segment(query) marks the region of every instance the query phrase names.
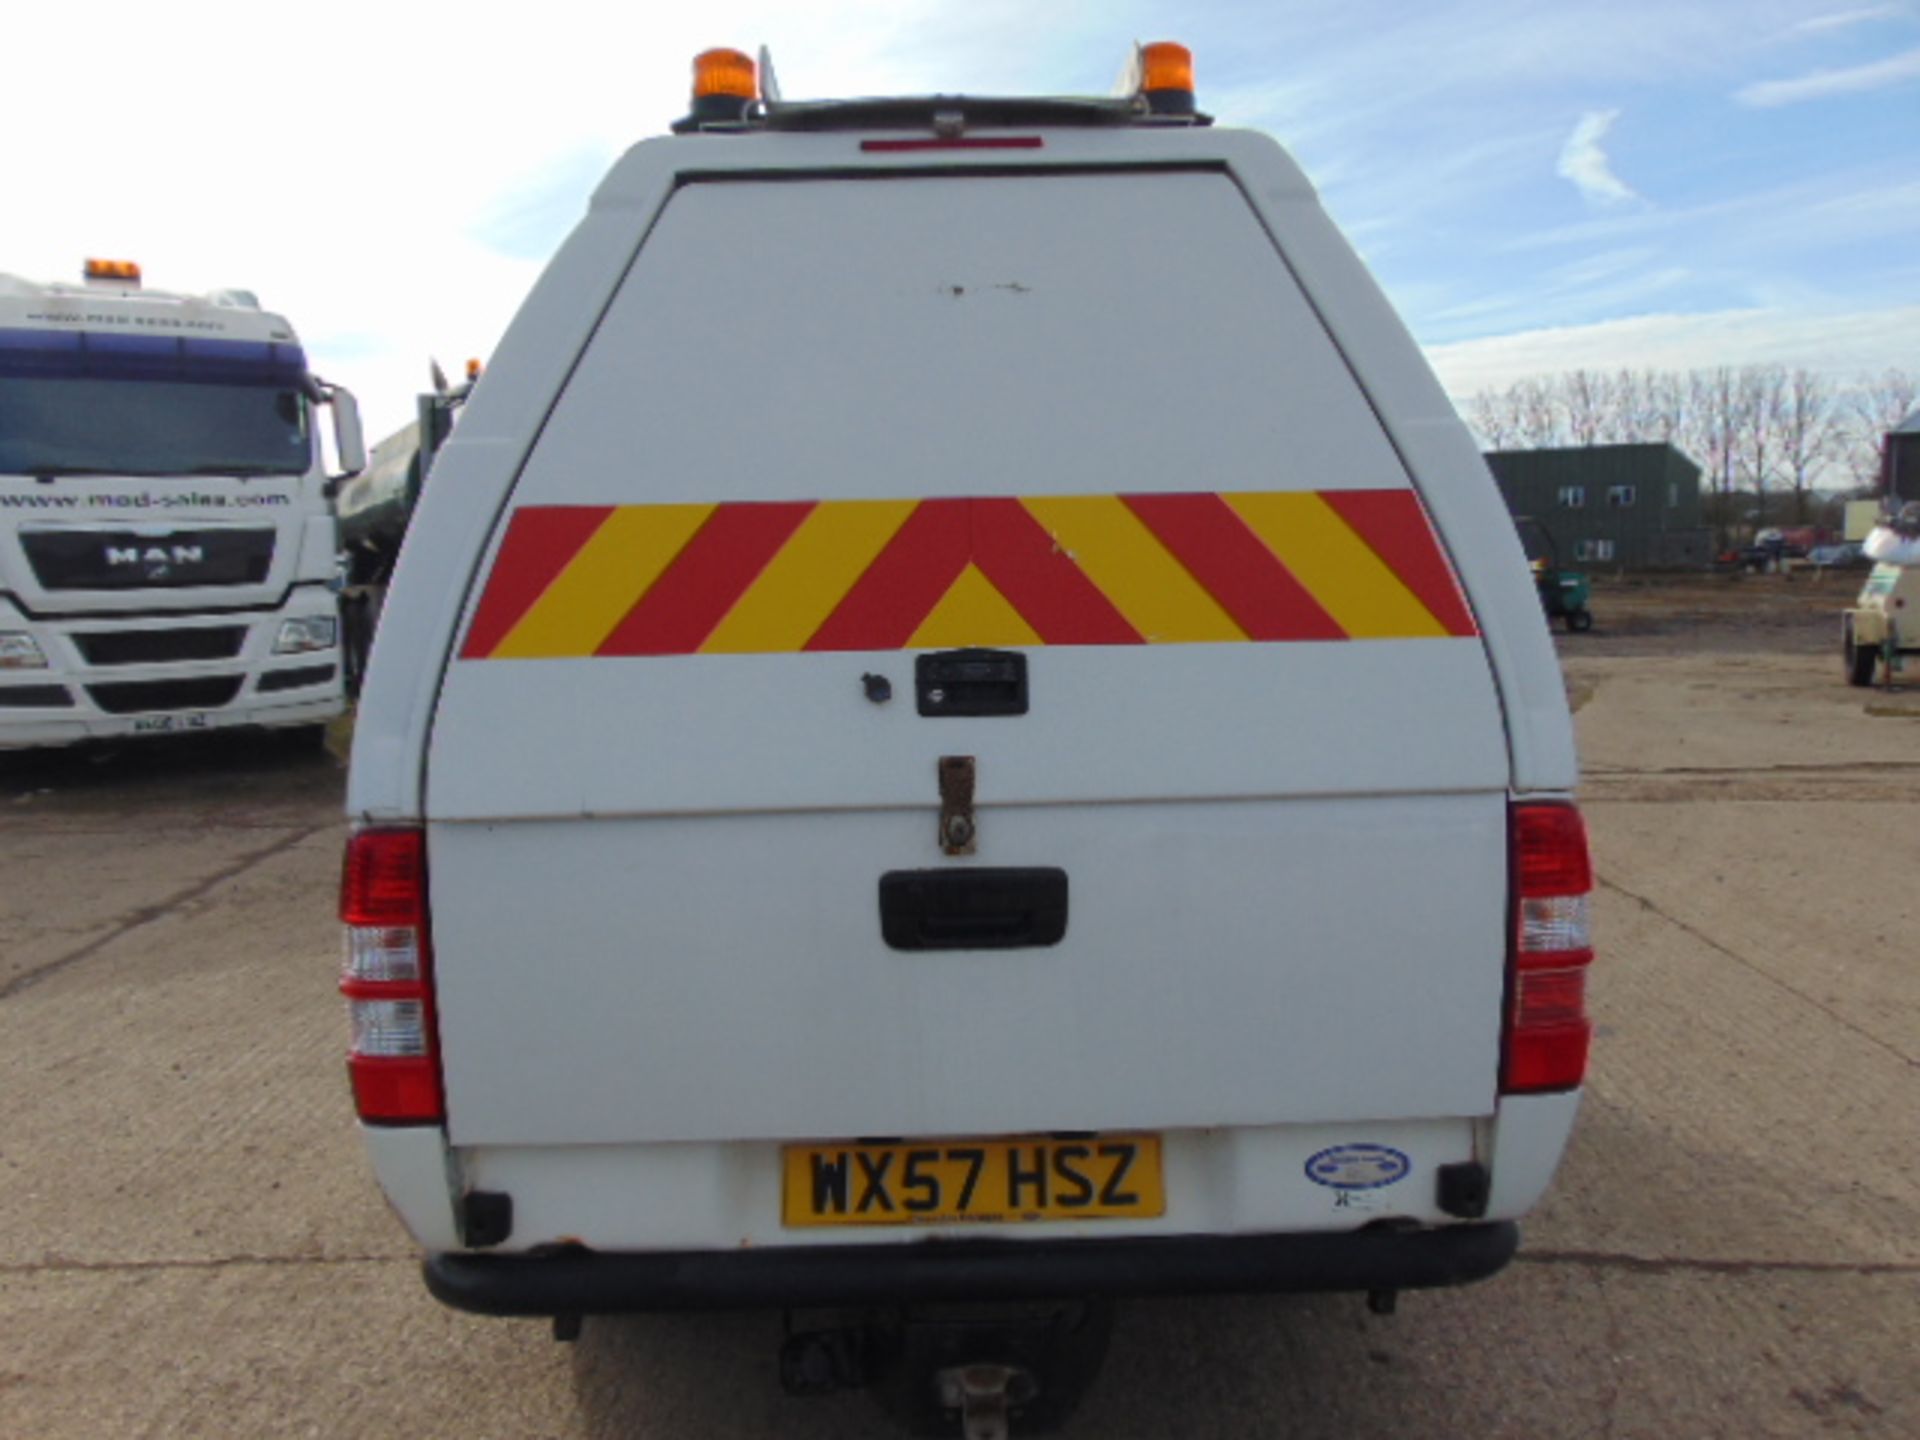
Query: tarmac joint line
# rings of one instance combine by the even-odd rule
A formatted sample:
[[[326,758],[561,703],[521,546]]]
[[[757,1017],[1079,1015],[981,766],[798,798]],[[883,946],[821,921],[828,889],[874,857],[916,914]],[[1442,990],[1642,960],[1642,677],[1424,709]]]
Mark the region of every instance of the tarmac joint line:
[[[1590,778],[1704,778],[1748,776],[1814,776],[1854,774],[1877,775],[1891,771],[1907,772],[1920,771],[1920,761],[1885,761],[1864,760],[1827,763],[1787,763],[1768,765],[1648,767],[1602,766],[1587,767],[1583,773]]]
[[[1710,1274],[1738,1276],[1780,1274],[1829,1274],[1857,1277],[1920,1276],[1920,1262],[1864,1262],[1793,1260],[1718,1259],[1637,1255],[1633,1253],[1579,1250],[1522,1250],[1515,1258],[1516,1263],[1622,1270],[1652,1274]]]
[[[368,1265],[416,1264],[420,1257],[411,1252],[403,1254],[297,1255],[238,1254],[223,1256],[90,1261],[59,1257],[24,1263],[0,1263],[0,1276],[29,1276],[75,1274],[118,1274],[173,1271],[213,1271],[236,1268],[334,1267]]]
[[[1640,905],[1643,909],[1676,928],[1720,955],[1738,964],[1816,1009],[1843,1028],[1911,1068],[1920,1068],[1920,1060],[1861,1027],[1820,1000],[1786,981],[1697,928],[1673,915],[1648,898],[1638,894],[1602,876],[1596,878],[1598,885]]]
[[[46,979],[84,961],[126,935],[168,915],[173,910],[203,896],[224,883],[332,828],[331,823],[299,829],[260,849],[245,854],[231,864],[192,885],[161,900],[128,913],[111,931],[43,964],[18,975],[0,987],[0,1001],[8,1000]]]

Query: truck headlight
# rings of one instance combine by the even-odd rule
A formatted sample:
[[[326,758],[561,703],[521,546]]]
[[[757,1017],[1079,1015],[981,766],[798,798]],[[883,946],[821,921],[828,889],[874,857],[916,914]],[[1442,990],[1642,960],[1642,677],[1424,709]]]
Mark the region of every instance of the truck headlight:
[[[335,648],[337,633],[337,618],[332,616],[318,615],[292,618],[283,621],[273,649],[275,655],[304,653]]]
[[[45,669],[48,664],[46,657],[32,636],[23,632],[0,632],[0,669]]]

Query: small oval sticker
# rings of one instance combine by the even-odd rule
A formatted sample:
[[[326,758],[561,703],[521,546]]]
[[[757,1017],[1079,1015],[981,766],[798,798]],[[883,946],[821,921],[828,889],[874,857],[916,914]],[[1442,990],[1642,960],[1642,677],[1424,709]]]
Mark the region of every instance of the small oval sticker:
[[[1314,1154],[1306,1163],[1305,1174],[1316,1184],[1346,1191],[1381,1188],[1395,1183],[1406,1177],[1412,1167],[1409,1157],[1395,1148],[1371,1143],[1356,1143],[1330,1147]]]

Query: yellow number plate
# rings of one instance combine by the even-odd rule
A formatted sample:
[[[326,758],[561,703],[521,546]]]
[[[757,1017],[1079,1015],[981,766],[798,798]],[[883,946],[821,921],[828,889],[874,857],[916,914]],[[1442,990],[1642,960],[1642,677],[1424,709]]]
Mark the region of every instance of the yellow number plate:
[[[1134,1134],[1068,1139],[973,1140],[920,1143],[792,1146],[784,1151],[783,1222],[790,1227],[989,1221],[993,1222],[1160,1217],[1166,1210],[1159,1136]]]

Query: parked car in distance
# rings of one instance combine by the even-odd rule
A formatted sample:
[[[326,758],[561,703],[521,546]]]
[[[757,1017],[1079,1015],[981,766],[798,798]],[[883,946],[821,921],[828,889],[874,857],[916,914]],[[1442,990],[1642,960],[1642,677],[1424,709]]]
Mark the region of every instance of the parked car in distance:
[[[1871,563],[1864,554],[1862,547],[1858,542],[1847,542],[1816,547],[1808,553],[1807,559],[1814,565],[1824,568],[1863,568]]]

